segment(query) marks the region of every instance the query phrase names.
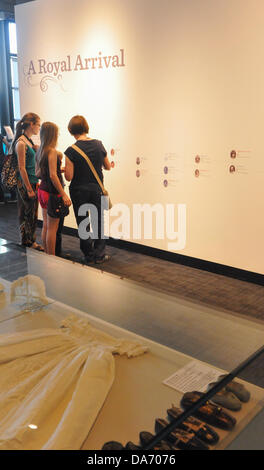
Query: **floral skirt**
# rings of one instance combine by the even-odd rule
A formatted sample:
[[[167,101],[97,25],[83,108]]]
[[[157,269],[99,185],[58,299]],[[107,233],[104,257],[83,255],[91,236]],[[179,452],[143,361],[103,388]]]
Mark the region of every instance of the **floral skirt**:
[[[18,212],[21,244],[27,246],[31,246],[35,241],[36,237],[35,232],[36,232],[38,213],[38,203],[37,192],[35,198],[29,198],[26,190],[22,182],[18,180],[17,188],[18,198]],[[33,190],[36,191],[37,184],[31,184]]]

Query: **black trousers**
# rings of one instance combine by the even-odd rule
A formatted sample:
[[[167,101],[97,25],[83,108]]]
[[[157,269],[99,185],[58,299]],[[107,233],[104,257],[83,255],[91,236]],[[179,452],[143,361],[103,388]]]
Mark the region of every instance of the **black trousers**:
[[[79,229],[79,237],[80,235],[80,226],[81,222],[86,228],[86,234],[85,239],[80,236],[80,248],[84,255],[87,261],[101,259],[105,254],[106,241],[103,237],[104,233],[103,223],[103,219],[101,215],[101,191],[99,186],[91,184],[88,188],[78,187],[70,188],[70,194],[77,224]],[[93,232],[96,235],[92,237],[91,235],[87,236],[91,228],[89,223],[85,224],[85,220],[88,216],[88,214],[83,215],[79,215],[80,207],[85,204],[92,204],[97,211],[97,216],[96,218],[93,210],[90,211],[91,224]]]

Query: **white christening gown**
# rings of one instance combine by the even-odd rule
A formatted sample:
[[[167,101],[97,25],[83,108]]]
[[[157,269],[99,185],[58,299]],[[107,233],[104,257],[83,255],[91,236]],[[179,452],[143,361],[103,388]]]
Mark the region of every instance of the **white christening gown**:
[[[94,328],[84,319],[72,316],[63,321],[61,328],[45,328],[17,333],[0,335],[0,450],[9,449],[25,450],[44,449],[80,449],[88,434],[105,400],[113,382],[115,374],[114,353],[131,357],[144,353],[147,349],[136,342],[117,339]]]

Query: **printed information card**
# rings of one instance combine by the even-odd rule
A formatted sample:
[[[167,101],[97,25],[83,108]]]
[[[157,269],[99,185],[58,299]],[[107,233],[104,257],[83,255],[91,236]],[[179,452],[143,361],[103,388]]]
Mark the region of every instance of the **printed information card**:
[[[217,381],[222,372],[218,370],[197,361],[191,361],[191,362],[179,370],[167,379],[163,381],[164,384],[169,386],[183,393],[195,391],[205,392],[209,383]]]

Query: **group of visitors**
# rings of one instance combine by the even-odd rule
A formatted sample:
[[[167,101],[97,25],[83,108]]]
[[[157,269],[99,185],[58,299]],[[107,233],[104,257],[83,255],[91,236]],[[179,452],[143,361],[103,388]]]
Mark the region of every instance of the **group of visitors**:
[[[60,201],[64,208],[72,204],[78,227],[87,214],[81,215],[79,209],[82,204],[92,204],[96,207],[98,215],[98,238],[92,238],[91,236],[80,238],[80,246],[86,263],[100,263],[105,261],[109,258],[105,253],[105,240],[103,236],[103,224],[101,220],[101,200],[102,190],[91,168],[78,150],[84,153],[90,161],[101,182],[103,183],[103,174],[102,169],[110,170],[111,166],[105,149],[101,141],[88,137],[89,127],[86,119],[82,116],[73,116],[68,125],[68,130],[75,140],[74,148],[70,146],[65,151],[65,167],[62,167],[63,154],[57,150],[58,130],[57,125],[51,122],[45,122],[41,124],[40,117],[34,113],[26,113],[17,124],[14,138],[10,150],[17,156],[18,170],[17,196],[21,244],[52,255],[59,254],[61,233],[64,216],[51,209],[51,200]],[[43,222],[41,238],[43,247],[36,242],[36,232],[38,212],[38,205],[42,207]],[[63,175],[70,184],[70,197],[65,193]],[[32,137],[40,133],[40,146],[35,146]]]

